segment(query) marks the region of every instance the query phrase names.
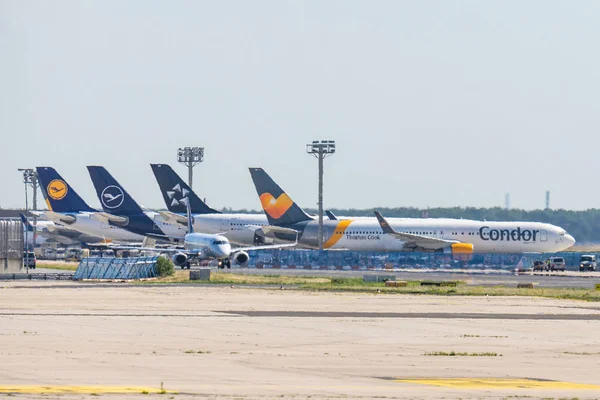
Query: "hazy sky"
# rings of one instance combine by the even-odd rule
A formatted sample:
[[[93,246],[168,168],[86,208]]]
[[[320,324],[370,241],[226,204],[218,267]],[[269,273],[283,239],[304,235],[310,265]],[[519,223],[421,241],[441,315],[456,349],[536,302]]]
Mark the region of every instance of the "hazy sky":
[[[165,206],[148,163],[169,163],[186,178],[186,169],[175,162],[178,146],[205,146],[205,162],[195,169],[194,189],[214,207],[260,208],[247,167],[262,166],[303,207],[317,206],[317,161],[305,153],[305,144],[316,139],[336,139],[339,152],[325,162],[325,207],[418,206],[504,206],[504,194],[510,191],[512,207],[543,208],[546,189],[552,191],[551,207],[579,209],[600,207],[599,165],[600,127],[600,1],[279,1],[48,1],[0,0],[0,57],[1,207],[15,207],[24,204],[24,188],[17,167],[54,166],[92,206],[99,205],[85,165],[104,165],[139,202],[148,207]]]

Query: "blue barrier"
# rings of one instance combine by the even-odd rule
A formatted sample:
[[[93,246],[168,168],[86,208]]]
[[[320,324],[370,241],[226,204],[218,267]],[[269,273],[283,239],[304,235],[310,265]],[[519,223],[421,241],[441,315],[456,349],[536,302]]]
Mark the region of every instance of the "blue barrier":
[[[507,254],[464,254],[401,252],[366,252],[344,251],[324,251],[321,256],[317,250],[263,250],[249,251],[250,258],[248,268],[332,269],[355,269],[359,270],[382,269],[463,269],[510,270],[517,268],[531,268],[536,260],[544,260],[554,256],[564,257],[568,269],[577,270],[579,266],[579,257],[583,254],[595,254],[600,260],[600,253],[588,252],[535,253]]]
[[[73,277],[74,280],[91,279],[139,279],[157,277],[158,273],[156,264],[158,256],[150,257],[136,257],[126,258],[104,257],[92,257],[82,259]]]

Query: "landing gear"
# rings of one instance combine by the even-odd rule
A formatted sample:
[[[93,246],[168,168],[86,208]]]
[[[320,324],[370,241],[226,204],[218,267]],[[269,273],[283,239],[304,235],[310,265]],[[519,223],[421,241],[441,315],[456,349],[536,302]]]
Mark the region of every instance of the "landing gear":
[[[225,259],[223,260],[219,260],[218,263],[218,269],[223,269],[227,268],[229,269],[231,268],[231,264],[229,259]]]

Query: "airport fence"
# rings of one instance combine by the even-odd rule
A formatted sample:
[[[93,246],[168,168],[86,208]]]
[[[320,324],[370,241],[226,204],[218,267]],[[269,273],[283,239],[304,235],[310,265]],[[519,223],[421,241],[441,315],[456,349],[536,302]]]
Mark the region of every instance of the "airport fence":
[[[400,252],[365,252],[343,251],[325,251],[321,254],[315,250],[264,250],[250,251],[249,268],[268,269],[359,270],[427,269],[444,270],[473,269],[494,271],[513,270],[517,268],[532,268],[535,261],[542,261],[554,256],[564,257],[568,269],[574,270],[579,267],[579,259],[582,254],[594,254],[600,260],[600,253],[563,252],[559,253],[485,254],[463,254]]]
[[[158,256],[152,256],[150,257],[134,257],[126,258],[104,257],[91,257],[82,259],[73,277],[74,280],[91,279],[123,279],[128,280],[158,277],[157,262]]]

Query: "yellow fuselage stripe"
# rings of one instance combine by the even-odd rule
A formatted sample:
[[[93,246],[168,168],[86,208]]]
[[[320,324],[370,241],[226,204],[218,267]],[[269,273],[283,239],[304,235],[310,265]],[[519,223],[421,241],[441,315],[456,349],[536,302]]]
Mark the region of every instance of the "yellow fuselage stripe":
[[[351,220],[341,220],[336,226],[336,227],[333,233],[324,244],[323,247],[325,248],[329,248],[335,245],[341,238],[344,234],[346,230],[352,222]]]

